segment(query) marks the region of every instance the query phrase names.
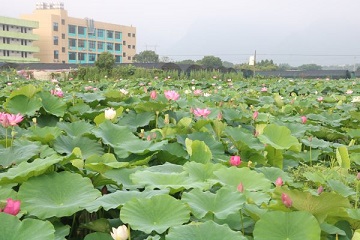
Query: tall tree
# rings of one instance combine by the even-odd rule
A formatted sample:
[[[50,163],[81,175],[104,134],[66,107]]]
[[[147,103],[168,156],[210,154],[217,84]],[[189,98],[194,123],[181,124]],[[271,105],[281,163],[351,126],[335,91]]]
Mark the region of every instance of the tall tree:
[[[110,74],[113,68],[115,63],[115,59],[113,55],[109,52],[105,52],[101,53],[95,62],[95,66],[101,70],[103,70],[107,71],[108,74]]]
[[[150,50],[146,50],[141,52],[140,53],[135,55],[134,58],[135,58],[135,62],[140,63],[158,63],[159,61],[159,55],[155,53],[155,51]]]
[[[219,57],[211,56],[204,56],[199,62],[204,66],[210,68],[218,68],[222,66],[222,61]]]

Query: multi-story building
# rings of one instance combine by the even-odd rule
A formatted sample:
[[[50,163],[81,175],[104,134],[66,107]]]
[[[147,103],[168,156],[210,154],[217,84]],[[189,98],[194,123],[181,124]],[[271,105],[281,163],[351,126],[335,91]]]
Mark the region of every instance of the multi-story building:
[[[38,52],[39,52],[39,48],[33,45],[34,41],[38,40],[40,38],[35,34],[33,33],[34,29],[38,28],[38,22],[7,17],[0,16],[0,62],[37,62],[40,60],[33,55]]]
[[[56,62],[63,63],[75,63],[79,64],[94,63],[99,55],[103,52],[109,52],[114,55],[116,63],[129,63],[133,62],[136,51],[136,28],[131,26],[127,26],[101,22],[95,21],[89,17],[84,19],[69,17],[64,7],[63,3],[38,3],[32,14],[24,15],[20,17],[29,20],[34,20],[39,22],[39,28],[33,31],[39,36],[39,40],[33,44],[40,48],[40,52],[34,56],[39,58],[41,63],[52,63]]]

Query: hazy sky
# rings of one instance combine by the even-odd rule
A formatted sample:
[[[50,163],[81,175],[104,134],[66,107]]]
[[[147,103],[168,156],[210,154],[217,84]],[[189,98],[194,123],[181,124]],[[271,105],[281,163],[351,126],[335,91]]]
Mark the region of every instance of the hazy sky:
[[[257,51],[257,59],[272,59],[277,63],[288,63],[294,66],[306,63],[314,63],[323,65],[360,63],[360,0],[221,0],[183,0],[179,1],[163,0],[95,0],[62,0],[69,16],[81,18],[92,18],[96,21],[108,22],[125,25],[134,25],[137,29],[137,51],[154,50],[161,56],[166,56],[173,60],[192,59],[200,59],[205,55],[215,55],[226,61],[237,63],[247,62],[250,55]],[[31,13],[35,8],[37,1],[33,0],[0,0],[0,16],[18,17],[22,14]]]

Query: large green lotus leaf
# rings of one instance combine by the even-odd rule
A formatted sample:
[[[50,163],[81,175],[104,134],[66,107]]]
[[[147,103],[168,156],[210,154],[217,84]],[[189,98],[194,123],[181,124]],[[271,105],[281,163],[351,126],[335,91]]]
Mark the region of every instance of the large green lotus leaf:
[[[109,121],[105,121],[104,123],[100,124],[98,128],[94,129],[93,132],[97,137],[101,138],[104,143],[114,147],[115,153],[120,157],[128,157],[130,153],[142,153],[146,151],[153,151],[160,150],[162,145],[166,143],[165,141],[156,143],[153,143],[149,141],[145,141],[140,139],[133,134],[126,126],[119,126],[114,124]]]
[[[55,156],[48,157],[43,159],[39,158],[29,163],[27,162],[23,162],[21,163],[17,166],[11,168],[6,172],[0,173],[0,184],[9,183],[20,183],[24,182],[31,177],[40,175],[47,171],[48,168],[54,164],[55,164],[61,161],[63,159],[53,155]]]
[[[155,231],[160,234],[166,231],[169,227],[177,226],[189,221],[190,217],[190,213],[188,209],[185,204],[178,200],[168,195],[158,195],[152,197],[148,199],[136,199],[134,198],[129,201],[125,203],[121,210],[120,214],[120,218],[124,223],[128,223],[133,229],[142,231],[149,234],[153,231]]]
[[[91,131],[94,127],[94,126],[87,122],[83,121],[78,121],[70,123],[66,122],[58,122],[57,126],[61,129],[66,132],[67,135],[72,137],[76,137],[91,133]]]
[[[271,182],[275,183],[278,177],[281,177],[284,183],[289,182],[293,182],[292,178],[289,175],[289,174],[278,168],[272,167],[263,167],[259,168],[256,168],[255,170],[264,174],[266,178],[270,180]]]
[[[145,170],[143,171],[138,171],[130,176],[131,180],[136,184],[144,185],[149,188],[156,189],[154,188],[162,189],[166,189],[170,188],[176,191],[183,189],[196,188],[202,188],[206,186],[206,184],[201,182],[194,182],[193,179],[189,178],[188,174],[184,172],[180,173],[174,173],[154,172]]]
[[[336,193],[331,192],[324,192],[317,196],[310,193],[296,190],[291,190],[280,188],[275,190],[279,195],[279,200],[281,193],[285,193],[289,196],[292,201],[292,207],[293,207],[301,211],[306,211],[312,213],[321,223],[329,215],[335,216],[340,214],[342,208],[349,208],[350,204],[348,199]]]
[[[167,190],[153,190],[140,192],[136,190],[132,191],[117,191],[113,193],[107,194],[100,197],[86,206],[86,210],[89,212],[94,212],[98,211],[101,207],[107,211],[111,209],[115,209],[123,205],[130,200],[134,198],[139,199],[149,198],[156,195],[164,194],[168,194],[170,192]]]
[[[69,107],[68,110],[69,112],[74,113],[81,115],[87,112],[91,112],[92,108],[87,104],[82,102],[78,102],[73,106]]]
[[[351,188],[347,186],[342,182],[338,180],[333,179],[329,179],[327,182],[327,183],[332,190],[337,193],[344,197],[348,197],[352,195],[356,195],[356,192]]]
[[[307,125],[303,124],[301,124],[290,122],[275,121],[276,123],[276,124],[287,127],[291,131],[291,135],[292,135],[298,138],[302,138],[305,134],[305,133],[308,129]]]
[[[122,168],[127,166],[130,164],[127,162],[118,162],[116,159],[115,155],[110,153],[105,153],[105,154],[101,156],[95,155],[90,156],[86,161],[85,164],[85,168],[94,171],[101,173],[103,173],[111,169],[118,168]]]
[[[270,145],[276,149],[280,150],[285,149],[289,149],[293,150],[300,151],[301,144],[298,142],[297,138],[291,135],[291,131],[286,127],[284,126],[280,126],[272,124],[268,124],[264,129],[263,133],[258,136],[259,139],[262,143]]]
[[[225,168],[215,171],[214,174],[219,180],[222,185],[231,187],[232,189],[236,190],[238,185],[242,183],[244,187],[244,190],[251,191],[258,191],[260,190],[265,191],[270,190],[272,184],[271,181],[266,178],[263,173],[258,173],[255,171],[248,168],[244,168],[228,167],[230,168]]]
[[[168,104],[163,103],[159,102],[155,102],[145,101],[143,102],[141,102],[135,106],[136,113],[137,112],[151,112],[154,114],[158,111],[160,112],[169,106],[168,105]]]
[[[18,197],[22,202],[22,209],[26,211],[31,215],[35,216],[41,219],[46,219],[52,217],[60,217],[69,216],[83,209],[92,201],[101,196],[101,192],[94,188],[89,178],[85,178],[80,175],[75,173],[65,172],[55,173],[34,177],[25,182],[21,185],[18,193]]]
[[[0,165],[4,167],[7,167],[13,164],[17,164],[26,161],[39,154],[41,149],[41,144],[38,142],[32,142],[25,140],[15,140],[13,146],[6,148],[0,148]]]
[[[225,219],[229,215],[240,210],[245,202],[246,200],[245,195],[235,190],[233,191],[226,188],[222,188],[215,193],[208,192],[204,192],[199,189],[194,189],[189,192],[185,192],[182,196],[182,200],[186,202],[190,206],[192,214],[199,219],[203,218],[208,213],[220,219]]]
[[[53,95],[49,92],[42,92],[38,94],[41,97],[42,101],[42,106],[46,112],[47,112],[58,117],[63,117],[65,113],[67,106],[65,101],[61,98],[57,97]]]
[[[92,233],[85,236],[84,240],[113,240],[113,239],[109,233],[107,234],[108,233],[94,232],[96,233]]]
[[[336,157],[337,161],[342,168],[349,170],[350,168],[350,160],[347,147],[345,146],[341,146],[336,149]]]
[[[0,211],[0,232],[1,232],[0,236],[0,240],[55,240],[54,232],[55,232],[53,225],[47,221],[43,221],[35,219],[31,219],[29,218],[22,221],[19,220],[18,217],[9,214],[1,213]]]
[[[58,153],[70,155],[73,151],[74,148],[79,148],[81,151],[84,158],[88,158],[90,156],[95,154],[98,155],[102,155],[103,151],[103,149],[101,145],[98,141],[90,139],[86,137],[81,137],[81,136],[73,138],[73,137],[61,135],[54,142],[54,148]]]
[[[319,240],[320,238],[321,230],[318,222],[314,216],[307,212],[285,212],[276,211],[272,212],[268,212],[262,215],[259,221],[256,222],[253,234],[254,236],[254,240],[277,240],[281,239],[302,240]]]
[[[31,98],[38,92],[42,90],[30,84],[27,84],[13,91],[12,91],[9,97],[9,98],[13,98],[14,96],[23,95],[27,96],[27,97]]]
[[[310,138],[312,139],[301,139],[301,141],[303,144],[312,148],[319,148],[323,149],[331,147],[333,144],[330,142],[326,141],[322,139],[319,139],[315,137]]]
[[[223,168],[225,168],[223,165],[210,163],[205,164],[194,162],[188,162],[183,166],[184,170],[184,171],[188,173],[190,178],[197,182],[210,182],[208,183],[212,185],[216,183],[218,182],[214,180],[215,178],[214,172]]]
[[[56,138],[61,135],[61,129],[60,129],[56,127],[32,127],[31,126],[29,139],[33,140],[34,141],[39,141],[43,144],[46,144],[52,141]]]
[[[169,232],[165,239],[168,240],[190,239],[195,240],[218,240],[222,239],[233,240],[247,240],[241,233],[232,231],[227,225],[219,225],[211,221],[207,221],[204,223],[192,223],[187,225],[177,226],[170,228]]]
[[[89,103],[97,101],[105,100],[105,97],[101,94],[103,93],[78,93],[75,95],[79,98],[83,99],[85,103],[86,102],[91,102]]]
[[[155,113],[151,112],[147,112],[139,113],[131,112],[127,114],[122,117],[124,118],[119,119],[118,124],[122,126],[126,126],[136,131],[137,128],[149,125],[149,122],[155,119]]]
[[[360,129],[347,129],[347,131],[349,135],[351,138],[355,138],[359,139],[360,137]]]
[[[68,225],[63,225],[60,221],[59,221],[52,222],[52,223],[55,229],[55,240],[66,240],[66,236],[68,236],[70,232],[70,226]]]
[[[28,115],[30,116],[35,115],[36,112],[39,111],[42,106],[41,99],[39,98],[33,97],[35,98],[30,98],[24,95],[17,95],[12,98],[8,98],[4,104],[5,109],[10,112],[15,113],[20,113],[24,115]]]
[[[320,224],[321,230],[326,233],[329,234],[334,234],[341,235],[345,236],[346,235],[345,231],[331,224],[329,224],[325,222],[324,222]]]
[[[201,163],[206,163],[210,162],[212,158],[212,154],[210,149],[203,141],[195,140],[194,141],[187,138],[185,141],[186,148],[190,156],[190,161],[193,161]]]
[[[134,184],[130,178],[130,175],[141,169],[143,169],[143,167],[137,167],[133,168],[129,168],[113,169],[107,171],[103,174],[104,176],[105,177],[112,180],[116,182],[119,186],[122,185],[124,189],[135,189],[142,188],[145,186],[142,184]]]
[[[248,132],[242,128],[227,127],[225,131],[225,132],[234,143],[238,150],[243,150],[249,148],[258,151],[264,150],[264,144],[259,141],[258,138],[255,138],[254,135]]]

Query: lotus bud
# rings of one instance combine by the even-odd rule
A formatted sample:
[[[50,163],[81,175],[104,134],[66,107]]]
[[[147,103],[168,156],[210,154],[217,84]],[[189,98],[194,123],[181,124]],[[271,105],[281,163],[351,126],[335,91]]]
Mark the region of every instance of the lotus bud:
[[[282,186],[283,185],[283,181],[281,177],[278,177],[275,182],[275,185],[278,186]]]
[[[117,228],[112,228],[112,232],[110,233],[113,239],[116,240],[125,240],[129,238],[129,232],[127,227],[125,226],[127,225],[122,225]]]
[[[231,156],[229,161],[230,163],[230,165],[235,166],[237,166],[241,164],[241,160],[240,156],[236,156],[238,155],[234,156]]]
[[[106,109],[105,112],[105,119],[112,120],[114,119],[116,115],[116,111],[112,108],[108,108],[110,109]]]

